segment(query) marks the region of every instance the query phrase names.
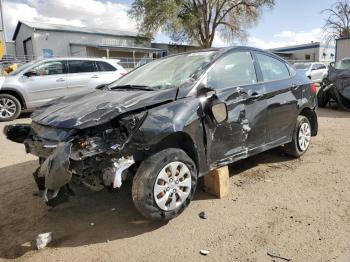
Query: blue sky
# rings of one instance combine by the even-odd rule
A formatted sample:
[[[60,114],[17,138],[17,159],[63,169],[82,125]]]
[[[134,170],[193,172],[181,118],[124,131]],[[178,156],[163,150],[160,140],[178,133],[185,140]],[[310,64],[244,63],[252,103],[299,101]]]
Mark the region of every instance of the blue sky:
[[[18,20],[31,20],[42,22],[65,24],[69,24],[78,26],[99,27],[107,27],[124,30],[136,30],[136,25],[127,16],[127,11],[133,1],[129,0],[76,0],[72,1],[64,0],[2,0],[4,4],[4,14],[7,30],[7,39],[11,38],[13,33],[14,28]],[[320,14],[321,10],[330,7],[336,0],[276,0],[276,6],[271,10],[265,10],[257,25],[248,30],[249,36],[247,40],[244,44],[265,48],[277,47],[292,44],[298,44],[307,43],[313,41],[319,41],[323,33],[322,29],[325,16]],[[233,44],[224,42],[218,34],[214,42],[214,46],[223,46]],[[165,34],[158,34],[154,40],[158,42],[169,42],[170,40]]]
[[[335,1],[331,0],[276,0],[276,6],[271,10],[266,10],[263,14],[262,18],[257,26],[249,30],[250,35],[262,40],[267,41],[272,40],[278,41],[282,39],[274,36],[284,31],[289,31],[297,33],[310,33],[314,30],[323,28],[325,15],[320,13],[323,10],[330,7]]]

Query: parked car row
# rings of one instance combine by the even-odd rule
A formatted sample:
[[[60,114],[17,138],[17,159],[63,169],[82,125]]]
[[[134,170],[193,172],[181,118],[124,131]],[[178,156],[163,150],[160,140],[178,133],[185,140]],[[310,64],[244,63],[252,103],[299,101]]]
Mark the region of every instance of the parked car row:
[[[299,72],[305,75],[312,81],[317,83],[321,83],[323,80],[327,72],[327,68],[326,64],[317,62],[318,63],[295,63],[294,65],[295,67],[298,71]]]
[[[294,63],[294,66],[298,72],[302,74],[307,76],[310,80],[316,83],[321,83],[327,78],[329,66],[324,63],[319,62],[315,62],[313,63]],[[345,58],[335,63],[331,63],[334,68],[337,69],[350,69],[350,58]]]
[[[0,121],[8,121],[17,118],[22,110],[32,110],[43,105],[52,100],[63,96],[72,95],[78,93],[85,93],[101,87],[118,79],[127,72],[123,67],[118,64],[118,60],[109,59],[69,58],[61,58],[57,59],[53,58],[30,62],[23,65],[5,77],[0,77]]]

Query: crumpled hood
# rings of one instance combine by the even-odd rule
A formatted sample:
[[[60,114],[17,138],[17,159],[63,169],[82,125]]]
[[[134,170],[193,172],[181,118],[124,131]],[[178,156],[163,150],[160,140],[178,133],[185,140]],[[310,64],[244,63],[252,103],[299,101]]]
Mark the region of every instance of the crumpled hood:
[[[111,91],[105,90],[99,90],[83,95],[76,95],[58,99],[39,109],[32,114],[32,120],[37,123],[48,126],[63,128],[70,128],[81,129],[106,123],[112,119],[124,113],[138,109],[151,106],[168,101],[175,100],[177,91],[176,88],[160,91],[123,90],[115,90]]]

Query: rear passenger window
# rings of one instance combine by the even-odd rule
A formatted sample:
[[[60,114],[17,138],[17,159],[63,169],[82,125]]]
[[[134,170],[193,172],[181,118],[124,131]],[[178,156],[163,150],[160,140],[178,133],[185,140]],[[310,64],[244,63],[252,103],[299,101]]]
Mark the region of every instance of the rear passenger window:
[[[257,79],[253,62],[250,52],[235,52],[225,56],[216,63],[212,69],[208,72],[207,77],[207,83],[208,87],[212,88],[217,89],[228,87],[234,87],[236,86],[253,84],[257,82]]]
[[[284,79],[289,77],[290,76],[289,71],[285,63],[277,59],[270,56],[259,53],[256,53],[257,58],[261,68],[264,80],[265,81],[272,81]]]
[[[68,61],[69,69],[69,73],[80,73],[93,72],[97,71],[96,66],[95,68],[95,63],[92,61],[76,60],[72,60],[74,61]]]
[[[96,63],[99,71],[103,72],[108,71],[116,71],[116,68],[108,63],[106,62],[97,61]]]

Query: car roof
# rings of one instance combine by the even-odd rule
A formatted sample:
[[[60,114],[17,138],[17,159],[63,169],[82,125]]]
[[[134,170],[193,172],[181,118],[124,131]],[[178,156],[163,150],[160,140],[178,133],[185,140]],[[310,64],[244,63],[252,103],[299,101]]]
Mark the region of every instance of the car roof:
[[[118,62],[121,60],[117,59],[100,58],[94,57],[56,57],[52,58],[45,58],[37,60],[38,61],[47,61],[64,60],[78,60],[95,61],[109,61]]]
[[[179,55],[183,55],[195,53],[204,52],[208,52],[213,51],[218,52],[218,54],[217,58],[218,58],[227,53],[235,50],[239,51],[240,50],[244,50],[261,52],[269,55],[275,57],[275,58],[286,62],[284,59],[268,50],[265,50],[254,47],[248,46],[233,46],[229,47],[211,48],[203,49],[199,49],[197,50],[180,53],[175,54],[166,56],[158,59],[164,59],[170,57]]]

